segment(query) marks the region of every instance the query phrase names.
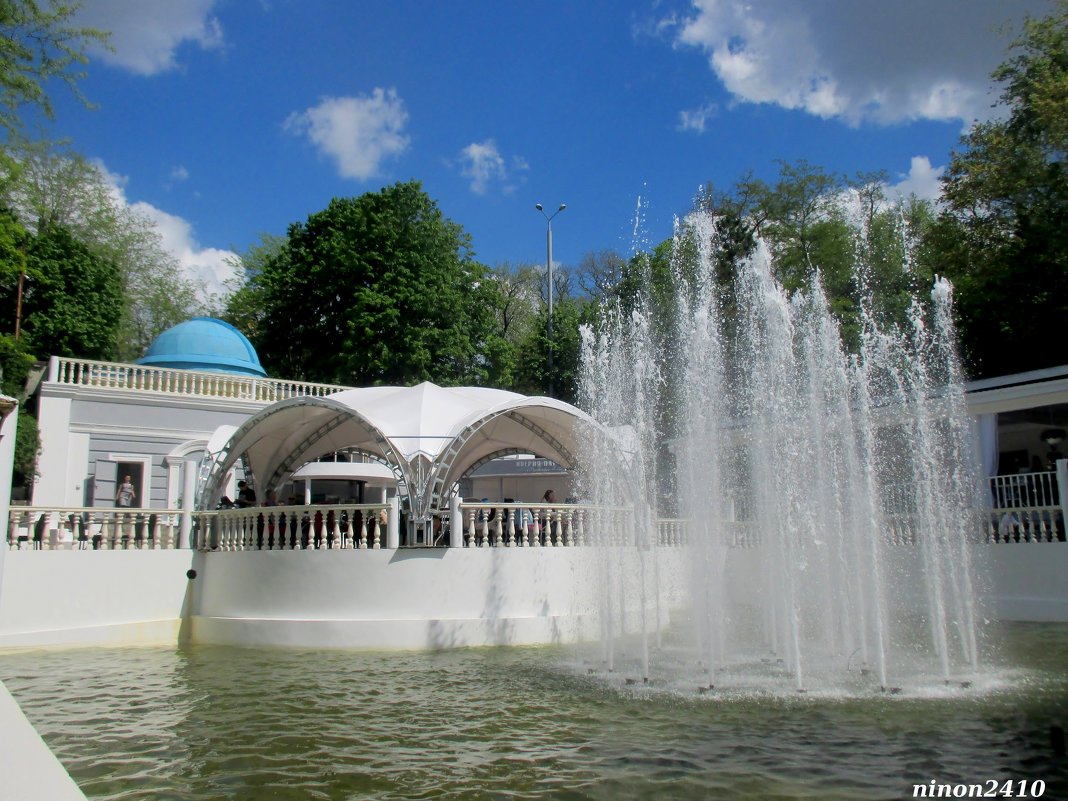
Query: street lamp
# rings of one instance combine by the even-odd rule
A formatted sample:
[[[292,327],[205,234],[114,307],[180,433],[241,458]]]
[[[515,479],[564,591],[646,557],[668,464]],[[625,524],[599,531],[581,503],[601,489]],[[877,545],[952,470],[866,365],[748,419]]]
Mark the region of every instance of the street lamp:
[[[558,209],[551,215],[547,215],[542,205],[538,203],[535,207],[547,221],[547,262],[548,284],[548,328],[547,332],[548,340],[548,396],[552,398],[554,394],[553,387],[553,272],[552,249],[552,220],[567,207],[561,203]]]

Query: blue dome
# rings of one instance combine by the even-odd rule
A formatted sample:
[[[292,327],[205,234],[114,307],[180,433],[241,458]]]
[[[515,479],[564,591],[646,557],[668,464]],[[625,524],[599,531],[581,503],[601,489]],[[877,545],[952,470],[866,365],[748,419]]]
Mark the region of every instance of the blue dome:
[[[160,334],[137,363],[157,367],[218,372],[265,377],[266,373],[260,363],[257,353],[246,337],[233,326],[223,320],[207,317],[196,317],[172,327]]]

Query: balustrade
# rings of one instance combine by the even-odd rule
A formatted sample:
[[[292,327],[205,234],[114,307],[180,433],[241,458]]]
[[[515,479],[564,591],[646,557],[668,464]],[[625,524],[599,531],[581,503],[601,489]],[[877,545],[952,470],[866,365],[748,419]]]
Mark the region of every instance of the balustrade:
[[[12,507],[9,512],[7,544],[9,550],[137,550],[170,549],[177,547],[181,511],[162,509],[110,509],[86,507]]]
[[[622,507],[598,507],[582,504],[542,504],[466,502],[459,505],[463,547],[527,547],[538,548],[575,547],[595,544],[612,545],[632,544],[635,540],[632,521],[632,509]],[[683,525],[673,535],[678,545],[683,542]],[[664,535],[660,535],[660,544],[671,544],[664,539]]]
[[[201,550],[232,551],[259,550],[341,550],[380,549],[384,547],[389,507],[381,504],[342,504],[325,506],[294,506],[254,507],[197,513],[197,547]]]
[[[385,548],[389,506],[381,504],[342,504],[326,506],[257,507],[196,513],[196,547],[205,550],[232,551],[259,550],[360,550]],[[633,545],[637,542],[632,510],[626,507],[599,507],[590,505],[461,503],[460,507],[461,547],[515,547],[542,548]],[[73,507],[15,507],[9,511],[7,547],[12,550],[144,550],[177,548],[182,511],[173,509],[116,509]],[[1041,508],[995,509],[981,516],[977,541],[991,544],[1065,542],[1060,506]],[[654,521],[655,543],[660,547],[683,547],[690,543],[690,520],[665,517]],[[892,546],[914,546],[926,532],[917,529],[914,521],[905,515],[888,518],[883,532],[886,544]],[[731,548],[759,548],[762,539],[751,521],[727,521],[723,544]],[[448,545],[449,514],[441,511],[435,525],[434,545]]]
[[[298,396],[323,397],[348,388],[343,386],[294,381],[281,381],[273,379],[147,366],[54,357],[49,382],[64,385],[75,385],[109,389],[243,400],[267,404]]]

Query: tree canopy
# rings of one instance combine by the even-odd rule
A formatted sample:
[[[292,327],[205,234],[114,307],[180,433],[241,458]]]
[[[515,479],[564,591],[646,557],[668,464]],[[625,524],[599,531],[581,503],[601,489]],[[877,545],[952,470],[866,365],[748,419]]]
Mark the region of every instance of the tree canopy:
[[[51,102],[44,85],[53,78],[63,82],[84,102],[77,84],[85,76],[81,68],[89,61],[85,49],[94,44],[107,45],[108,34],[91,28],[74,26],[71,22],[82,3],[59,0],[0,0],[0,125],[11,134],[22,127],[21,112],[25,106],[38,107],[50,119],[53,114]]]
[[[97,256],[118,267],[121,291],[109,352],[119,359],[137,359],[159,333],[201,311],[196,284],[182,276],[175,258],[163,249],[161,239],[152,222],[119,201],[99,168],[77,153],[48,142],[29,142],[15,137],[3,147],[8,168],[0,174],[0,205],[10,209],[31,236],[43,236],[60,227]],[[4,258],[3,245],[0,241],[0,257],[11,270],[16,262]],[[28,288],[31,292],[34,277],[30,275]],[[39,355],[52,355],[43,350]]]
[[[264,254],[260,265],[248,274],[246,298],[255,297],[260,312],[232,307],[234,321],[244,324],[268,371],[288,377],[352,385],[409,384],[427,379],[444,385],[491,383],[496,379],[500,366],[494,361],[502,340],[493,315],[499,299],[497,285],[472,255],[468,236],[459,225],[444,217],[436,203],[413,180],[354,197],[333,199],[327,208],[291,225],[285,243]]]
[[[942,179],[946,209],[932,234],[931,250],[945,273],[954,279],[964,345],[974,374],[994,375],[1063,364],[1062,333],[1068,325],[1068,175],[1064,161],[1068,150],[1068,9],[1068,3],[1061,1],[1050,18],[1028,20],[1008,59],[992,75],[1003,86],[999,101],[1006,117],[977,125],[963,137]]]

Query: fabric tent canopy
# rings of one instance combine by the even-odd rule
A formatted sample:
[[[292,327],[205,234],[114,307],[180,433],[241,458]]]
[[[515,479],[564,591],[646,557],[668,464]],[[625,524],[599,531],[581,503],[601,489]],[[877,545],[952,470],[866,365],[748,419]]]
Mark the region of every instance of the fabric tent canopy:
[[[471,469],[497,456],[515,453],[531,453],[551,459],[567,469],[575,468],[582,432],[604,432],[590,417],[570,404],[546,397],[529,397],[501,390],[475,387],[443,388],[427,382],[411,387],[374,387],[346,390],[323,398],[305,397],[289,399],[267,407],[236,430],[214,464],[201,497],[201,508],[212,508],[220,496],[226,474],[241,458],[265,494],[284,482],[301,465],[338,450],[357,449],[389,466],[397,479],[403,508],[422,520],[443,502],[449,489]]]

